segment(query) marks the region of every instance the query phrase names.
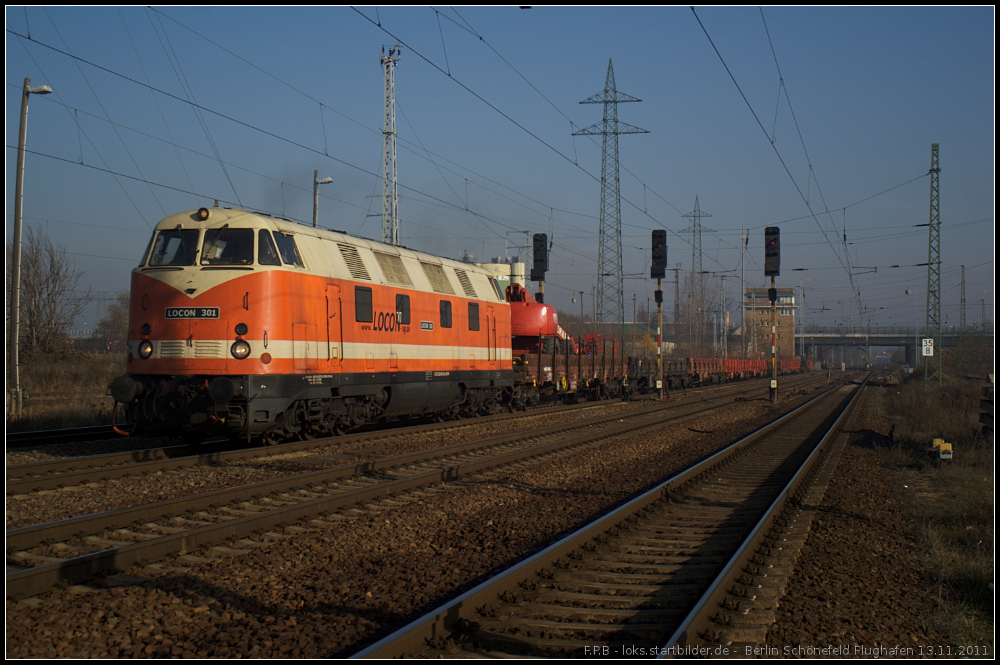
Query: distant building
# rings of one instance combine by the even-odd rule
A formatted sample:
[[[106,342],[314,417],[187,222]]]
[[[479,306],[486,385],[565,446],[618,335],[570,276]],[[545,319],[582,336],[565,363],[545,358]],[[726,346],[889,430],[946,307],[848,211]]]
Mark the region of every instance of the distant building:
[[[513,282],[518,284],[532,292],[525,278],[526,268],[525,263],[519,261],[517,257],[510,259],[506,259],[503,257],[495,257],[491,263],[481,263],[475,264],[480,267],[488,269],[492,271],[499,284],[502,291]]]
[[[746,322],[748,337],[748,350],[762,352],[769,357],[771,349],[770,303],[767,288],[753,288],[746,291]],[[796,305],[794,288],[777,288],[775,327],[776,337],[777,355],[779,359],[792,359],[796,354],[795,345]]]

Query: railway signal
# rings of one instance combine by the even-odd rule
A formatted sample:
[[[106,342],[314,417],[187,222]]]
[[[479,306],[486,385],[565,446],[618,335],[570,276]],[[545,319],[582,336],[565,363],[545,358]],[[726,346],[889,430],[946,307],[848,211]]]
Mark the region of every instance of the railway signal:
[[[777,404],[778,400],[777,362],[776,345],[776,308],[777,292],[774,277],[780,275],[780,231],[778,227],[765,227],[765,276],[771,277],[771,283],[768,293],[770,303],[771,341],[771,362],[772,376],[770,384],[770,395],[772,403]]]
[[[545,274],[548,269],[548,247],[547,234],[541,233],[537,233],[533,235],[532,255],[533,263],[530,275],[530,280],[539,282],[539,289],[536,295],[536,301],[540,303],[544,302],[544,286]]]
[[[657,386],[661,400],[665,395],[665,385],[663,379],[662,344],[662,330],[663,326],[662,307],[662,280],[665,276],[665,271],[667,263],[667,255],[666,232],[662,230],[652,230],[652,245],[651,278],[657,278],[657,285],[655,293],[655,301],[657,305]]]
[[[779,235],[780,231],[778,227],[765,227],[765,276],[780,276],[780,239]]]
[[[533,264],[530,277],[532,281],[544,280],[544,274],[548,269],[548,259],[547,234],[541,233],[537,233],[533,235],[532,257],[533,259]]]
[[[665,277],[665,271],[667,263],[667,255],[666,234],[665,230],[652,230],[652,251],[651,278],[656,278],[661,279]]]

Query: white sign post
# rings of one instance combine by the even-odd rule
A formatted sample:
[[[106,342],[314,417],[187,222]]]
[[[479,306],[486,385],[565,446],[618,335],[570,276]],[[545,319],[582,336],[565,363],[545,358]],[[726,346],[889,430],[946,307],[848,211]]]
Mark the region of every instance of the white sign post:
[[[922,355],[925,357],[934,357],[934,338],[924,338],[922,341]]]

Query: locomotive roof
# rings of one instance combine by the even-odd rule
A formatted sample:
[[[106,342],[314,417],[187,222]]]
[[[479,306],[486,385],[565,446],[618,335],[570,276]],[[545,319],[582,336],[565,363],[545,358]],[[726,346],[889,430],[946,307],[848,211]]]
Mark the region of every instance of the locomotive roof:
[[[156,225],[155,231],[175,228],[179,225],[185,228],[218,228],[228,224],[238,224],[256,228],[264,226],[284,232],[298,235],[315,237],[353,245],[391,254],[409,255],[426,262],[438,262],[465,270],[481,271],[493,275],[490,271],[475,265],[399,246],[395,246],[368,239],[356,237],[342,232],[307,226],[300,223],[262,213],[253,212],[237,208],[208,207],[209,218],[203,222],[198,215],[198,210],[185,211],[165,218]]]

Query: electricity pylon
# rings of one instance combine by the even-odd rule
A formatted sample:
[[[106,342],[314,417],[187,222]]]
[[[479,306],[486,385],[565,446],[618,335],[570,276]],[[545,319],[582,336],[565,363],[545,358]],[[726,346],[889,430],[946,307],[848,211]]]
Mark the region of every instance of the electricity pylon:
[[[707,316],[702,257],[702,230],[713,231],[709,229],[703,229],[701,222],[701,217],[712,217],[712,214],[701,212],[698,196],[696,195],[694,210],[682,216],[692,219],[692,226],[682,232],[692,232],[692,275],[688,293],[688,311],[689,331],[691,342],[696,345],[700,345],[705,323],[705,317]]]
[[[602,135],[601,205],[599,234],[598,283],[596,294],[595,319],[601,322],[624,322],[624,310],[618,149],[618,135],[644,133],[649,131],[617,121],[617,103],[638,102],[643,100],[616,91],[611,58],[609,62],[604,90],[580,102],[582,104],[604,104],[603,120],[572,134],[575,135]]]

